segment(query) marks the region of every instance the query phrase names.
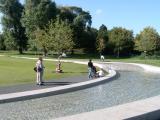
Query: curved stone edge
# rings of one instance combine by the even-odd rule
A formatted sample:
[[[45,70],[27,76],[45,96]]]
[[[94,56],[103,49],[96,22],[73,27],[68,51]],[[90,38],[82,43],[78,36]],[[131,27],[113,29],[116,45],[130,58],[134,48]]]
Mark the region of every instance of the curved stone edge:
[[[157,96],[145,99],[132,102],[115,106],[103,109],[78,114],[65,117],[63,117],[55,119],[56,120],[107,120],[105,119],[114,120],[119,120],[123,119],[128,120],[155,120],[160,118],[160,95]],[[142,64],[134,63],[115,62],[104,62],[107,63],[119,63],[135,65],[140,67],[144,69],[145,71],[150,72],[156,73],[160,73],[160,67],[156,67],[156,66]]]
[[[97,85],[101,84],[108,81],[109,80],[116,76],[116,71],[112,70],[107,71],[107,70],[103,68],[104,67],[100,64],[94,63],[95,66],[100,67],[102,68],[108,72],[109,74],[104,77],[99,78],[91,80],[84,82],[77,83],[69,85],[54,87],[50,88],[46,88],[37,90],[26,91],[22,92],[11,93],[5,94],[0,95],[0,102],[1,104],[4,103],[19,101],[31,99],[44,97],[53,95],[62,94],[67,92],[71,92],[83,89]],[[60,61],[67,62],[71,62],[81,64],[87,64],[87,62],[76,61],[66,60],[62,60]],[[46,59],[44,60],[56,61],[58,60]],[[30,59],[29,57],[28,59]],[[31,59],[33,59],[32,57]],[[37,59],[36,57],[35,59]]]
[[[123,120],[121,119],[130,120],[158,120],[160,117],[160,106],[159,102],[160,100],[160,96],[155,96],[157,97],[154,97],[146,99],[133,102],[132,103],[128,103],[104,109],[97,110],[89,112],[79,114],[66,117],[63,117],[55,119],[56,120]],[[157,102],[152,102],[155,101]]]
[[[147,72],[158,73],[160,73],[160,67],[149,65],[138,63],[133,63],[119,62],[103,62],[106,63],[118,63],[125,64],[138,66],[142,68]]]

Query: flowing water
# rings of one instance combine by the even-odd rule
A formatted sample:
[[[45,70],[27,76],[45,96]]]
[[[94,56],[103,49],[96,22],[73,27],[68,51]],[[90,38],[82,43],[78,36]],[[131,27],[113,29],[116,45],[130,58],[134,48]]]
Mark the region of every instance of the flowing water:
[[[132,66],[131,69],[122,69],[124,70],[119,69],[117,77],[112,80],[109,81],[104,84],[78,91],[62,94],[48,97],[30,100],[16,102],[3,104],[0,104],[0,119],[4,120],[9,119],[9,120],[30,119],[34,119],[38,120],[45,119],[51,119],[59,117],[71,115],[94,110],[101,109],[113,106],[130,102],[158,95],[160,95],[160,75],[146,72],[140,69],[132,69]]]

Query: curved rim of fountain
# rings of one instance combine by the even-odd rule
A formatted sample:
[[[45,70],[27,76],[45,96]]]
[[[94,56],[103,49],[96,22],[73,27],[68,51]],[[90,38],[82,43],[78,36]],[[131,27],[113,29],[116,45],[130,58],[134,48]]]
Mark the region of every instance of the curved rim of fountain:
[[[160,99],[160,95],[158,95],[156,96],[144,99],[131,102],[110,107],[102,109],[90,111],[91,112],[86,112],[82,113],[58,118],[54,120],[85,120],[91,120],[89,119],[96,120],[102,120],[111,119],[118,120],[123,119],[132,120],[136,120],[143,119],[141,120],[149,119],[147,120],[159,119],[160,117],[160,105],[159,103]],[[135,63],[116,62],[102,62],[105,63],[118,63],[132,65],[143,68],[144,71],[147,72],[156,73],[160,73],[160,67],[158,67],[150,65]]]
[[[69,85],[55,87],[39,89],[40,90],[33,90],[21,92],[19,92],[4,94],[0,95],[0,103],[4,103],[20,101],[25,100],[33,99],[38,98],[45,97],[53,95],[63,94],[64,93],[71,92],[79,90],[84,89],[101,84],[108,81],[109,80],[116,76],[116,71],[114,70],[108,70],[103,67],[103,65],[96,63],[94,63],[94,65],[100,68],[102,68],[109,73],[106,76],[91,80],[85,82],[81,82]],[[87,62],[76,61],[70,60],[62,60],[60,61],[66,62],[70,62],[80,64],[87,64]],[[58,61],[56,60],[48,59],[44,59],[44,60],[53,61]],[[28,58],[24,57],[27,59],[38,59],[36,58]]]
[[[116,63],[125,64],[139,66],[137,67],[143,68],[144,71],[154,73],[160,73],[160,67],[155,66],[146,64],[138,63],[133,63],[119,62],[103,62],[106,63]]]

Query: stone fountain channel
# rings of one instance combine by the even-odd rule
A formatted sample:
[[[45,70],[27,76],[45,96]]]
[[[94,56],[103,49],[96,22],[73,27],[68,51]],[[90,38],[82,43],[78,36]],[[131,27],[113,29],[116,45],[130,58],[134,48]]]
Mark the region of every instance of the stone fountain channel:
[[[119,63],[103,63],[103,66],[107,68],[116,70],[117,72],[117,76],[105,83],[100,85],[85,89],[73,92],[57,95],[41,98],[23,101],[15,102],[10,103],[0,104],[0,113],[1,119],[39,119],[52,119],[64,116],[72,115],[90,111],[106,108],[143,99],[144,99],[155,96],[160,95],[160,77],[159,73],[154,73],[146,71],[143,68],[136,65],[131,64]]]

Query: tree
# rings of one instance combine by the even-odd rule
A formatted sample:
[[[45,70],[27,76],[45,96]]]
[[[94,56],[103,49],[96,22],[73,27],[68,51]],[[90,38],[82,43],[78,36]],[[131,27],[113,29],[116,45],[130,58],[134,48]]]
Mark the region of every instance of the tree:
[[[86,26],[91,27],[91,22],[92,24],[91,18],[91,14],[90,16],[89,12],[84,11],[82,8],[74,6],[66,6],[68,7],[64,6],[66,7],[59,7],[58,10],[60,12],[58,12],[60,19],[64,20],[62,21],[68,21],[66,22],[73,23],[75,25],[82,25],[83,29],[84,28],[88,27]]]
[[[86,52],[91,52],[92,53],[96,51],[96,44],[95,44],[97,36],[97,31],[98,33],[97,29],[93,28],[91,28],[87,30],[84,30],[80,39],[81,43],[81,47],[86,49],[84,49],[85,51]]]
[[[88,28],[91,28],[92,18],[90,14],[89,13],[89,12],[84,11],[82,8],[74,6],[66,6],[68,7],[64,6],[66,7],[59,7],[58,9],[59,13],[58,14],[60,18],[61,19],[66,22],[68,22],[68,24],[70,24],[73,29],[74,39],[75,47],[78,48],[89,48],[85,46],[87,45],[88,44],[85,44],[90,42],[90,40],[85,38],[85,36],[88,37],[90,32]]]
[[[47,51],[55,51],[59,53],[63,51],[64,50],[70,50],[72,49],[74,45],[73,38],[73,31],[69,25],[63,21],[61,21],[58,17],[56,21],[56,22],[51,21],[45,29],[46,30],[38,29],[36,30],[35,35],[37,45],[42,49],[43,49],[44,53],[46,54]]]
[[[29,40],[29,44],[31,49],[35,48],[36,44],[34,40],[35,40],[34,37],[35,37],[34,34],[34,30],[35,32],[38,28],[42,29],[46,28],[45,27],[49,22],[51,20],[56,18],[57,10],[56,11],[56,6],[55,2],[53,2],[50,0],[26,0],[25,7],[22,20],[20,21],[24,24],[23,25],[26,29],[26,33]]]
[[[4,37],[3,34],[0,34],[0,50],[5,50],[6,49],[4,41]]]
[[[131,52],[133,48],[133,32],[124,28],[118,27],[116,27],[112,29],[109,33],[109,40],[110,44],[112,44],[114,49],[114,53],[115,52],[117,53],[117,57],[119,57],[121,53],[129,55]]]
[[[48,38],[50,42],[50,46],[49,46],[52,51],[55,51],[59,53],[63,51],[64,50],[69,50],[73,49],[74,44],[73,39],[73,31],[70,26],[70,25],[67,24],[67,23],[63,21],[58,18],[57,19],[55,23],[53,21],[49,23],[48,33],[46,34],[48,34]]]
[[[5,32],[4,30],[3,36],[4,34],[3,38],[4,36],[4,44],[6,48],[6,50],[16,50],[17,49],[17,45],[15,41],[16,41],[14,37],[13,38],[13,33],[11,31],[7,30]]]
[[[141,34],[137,34],[136,38],[135,39],[135,49],[141,52],[145,52],[143,53],[148,54],[149,52],[153,52],[152,53],[160,48],[160,37],[158,33],[154,28],[150,27],[145,27],[147,28],[143,28],[145,29],[139,33]]]
[[[36,47],[42,49],[44,53],[44,57],[45,55],[46,57],[47,51],[49,51],[49,46],[50,42],[47,36],[47,34],[45,30],[43,29],[38,28],[34,33],[35,33],[35,37]]]
[[[105,25],[101,25],[99,29],[97,38],[96,42],[96,46],[99,53],[102,54],[102,51],[106,48],[106,44],[108,40],[108,36],[107,27]]]
[[[27,44],[27,40],[25,35],[25,31],[20,21],[22,14],[23,8],[22,4],[20,4],[18,0],[0,0],[0,10],[3,14],[2,20],[3,30],[8,32],[9,30],[12,34],[12,37],[14,37],[14,39],[20,54],[22,54],[23,50],[26,49]]]

